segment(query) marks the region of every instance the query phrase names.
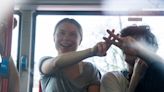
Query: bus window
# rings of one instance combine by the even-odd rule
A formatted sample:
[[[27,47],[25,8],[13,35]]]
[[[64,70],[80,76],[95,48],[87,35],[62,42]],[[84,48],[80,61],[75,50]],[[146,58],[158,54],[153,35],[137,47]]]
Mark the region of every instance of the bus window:
[[[63,18],[67,17],[76,19],[81,25],[83,29],[83,40],[80,46],[79,50],[82,49],[89,48],[93,46],[98,42],[101,41],[103,36],[107,36],[106,31],[106,29],[117,28],[116,30],[120,30],[119,27],[119,20],[117,16],[94,16],[88,15],[90,16],[84,15],[86,16],[74,15],[59,15],[61,16],[53,15],[38,15],[36,21],[36,31],[35,56],[34,76],[34,83],[33,92],[36,92],[38,85],[38,81],[40,78],[39,76],[38,78],[39,72],[38,67],[39,59],[44,56],[56,56],[57,54],[53,40],[53,34],[54,28],[57,22]],[[84,60],[87,62],[91,62],[95,64],[101,71],[103,74],[104,72],[105,74],[106,70],[112,70],[116,68],[120,69],[121,68],[123,67],[121,63],[122,62],[118,62],[118,64],[114,63],[115,62],[110,62],[110,64],[107,64],[108,61],[112,61],[110,57],[106,57],[100,58],[95,57]],[[109,65],[108,67],[105,65]],[[110,59],[108,60],[107,59],[107,58]],[[106,62],[102,62],[105,61],[106,60]],[[35,77],[36,76],[37,74],[37,77]],[[117,58],[119,59],[121,58]],[[120,61],[122,60],[118,60]],[[117,66],[118,65],[120,66]]]
[[[164,51],[163,47],[164,43],[162,45],[162,39],[164,39],[162,36],[164,28],[160,25],[164,23],[164,17],[156,16],[139,16],[143,19],[139,21],[129,21],[128,18],[131,17],[137,17],[135,16],[110,16],[104,15],[106,16],[100,15],[50,15],[46,14],[48,15],[43,14],[45,15],[37,15],[36,20],[36,30],[35,53],[34,57],[35,55],[34,62],[35,60],[34,71],[34,72],[33,92],[37,92],[39,87],[38,82],[40,78],[39,69],[39,61],[41,57],[46,56],[51,56],[55,57],[57,54],[53,40],[53,36],[54,28],[57,22],[63,18],[67,17],[76,19],[81,25],[83,29],[83,40],[80,46],[79,50],[80,50],[94,46],[97,42],[102,41],[102,37],[104,36],[108,36],[106,33],[106,29],[115,29],[116,32],[118,32],[123,28],[129,25],[135,24],[138,25],[144,24],[146,25],[150,25],[154,34],[158,36],[159,46],[160,52],[157,52],[161,57],[164,52]],[[112,47],[107,53],[107,56],[103,57],[95,57],[89,58],[84,61],[89,62],[90,62],[96,65],[102,74],[102,75],[107,72],[110,71],[115,70],[119,70],[126,67],[126,64],[122,61],[123,57],[122,53],[121,52],[117,47],[113,46]]]
[[[19,15],[14,14],[15,19],[16,17],[17,23],[17,24],[12,33],[12,44],[11,51],[11,55],[13,58],[15,65],[16,65],[17,58],[17,54],[18,50],[17,52],[18,48],[18,40],[19,26],[19,19],[20,19]]]

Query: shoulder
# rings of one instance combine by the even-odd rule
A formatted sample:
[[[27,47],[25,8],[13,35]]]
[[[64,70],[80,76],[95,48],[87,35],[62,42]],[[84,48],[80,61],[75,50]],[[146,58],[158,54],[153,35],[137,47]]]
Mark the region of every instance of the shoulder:
[[[41,58],[40,60],[41,61],[39,62],[44,61],[48,59],[52,58],[54,57],[49,56],[45,56]]]
[[[119,81],[121,81],[120,78],[123,77],[120,71],[111,71],[113,72],[109,72],[105,74],[104,74],[101,80],[101,91],[104,92],[122,92],[123,90],[122,89],[122,85],[120,84],[123,84]]]
[[[119,71],[111,71],[113,72],[109,72],[105,74],[104,74],[101,80],[102,83],[107,84],[117,82],[118,84],[119,80],[120,82],[122,78],[124,78],[123,74]]]
[[[54,58],[49,56],[45,56],[43,57],[39,60],[40,62],[39,61],[39,66],[42,66],[43,62],[49,59]]]
[[[93,63],[87,62],[83,62],[83,73],[82,73],[84,77],[85,75],[86,80],[90,80],[89,81],[93,83],[91,84],[97,83],[95,84],[99,84],[101,76],[101,75],[100,71],[96,68],[97,67],[92,64]]]
[[[108,72],[103,75],[102,80],[115,79],[120,76],[121,76],[120,72],[118,71],[111,71],[113,72]]]
[[[89,62],[83,62],[83,66],[84,68],[91,69],[98,70],[96,66]]]
[[[54,57],[49,56],[45,56],[43,57],[38,61],[40,61],[39,64],[39,71],[42,73],[41,69],[43,62]]]
[[[100,74],[100,72],[98,68],[93,64],[89,62],[83,62],[83,71],[87,71],[89,73],[96,74]]]

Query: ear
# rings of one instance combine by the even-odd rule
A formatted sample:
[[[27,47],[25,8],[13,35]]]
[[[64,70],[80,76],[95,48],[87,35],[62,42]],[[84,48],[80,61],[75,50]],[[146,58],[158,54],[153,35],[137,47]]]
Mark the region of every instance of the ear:
[[[55,44],[56,38],[55,40],[55,35],[53,33],[53,40]]]
[[[81,37],[79,44],[80,45],[82,41],[82,39]]]

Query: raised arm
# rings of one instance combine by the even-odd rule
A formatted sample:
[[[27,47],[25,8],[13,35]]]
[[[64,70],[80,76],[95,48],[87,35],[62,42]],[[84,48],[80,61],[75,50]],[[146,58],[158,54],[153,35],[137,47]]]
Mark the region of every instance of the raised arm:
[[[135,63],[132,76],[129,84],[128,91],[129,92],[135,92],[135,90],[139,82],[144,75],[144,74],[146,71],[148,67],[148,65],[142,61],[142,60],[138,58],[135,62]]]
[[[143,59],[143,61],[149,65],[152,63],[159,63],[164,64],[163,62],[164,60],[159,56],[157,54],[146,48],[145,47],[147,46],[145,46],[131,37],[122,37],[124,38],[119,38],[119,39],[121,43],[118,44],[120,45],[117,44],[118,47],[125,51],[127,50],[125,49],[129,49],[132,48],[133,49],[133,53],[134,51],[136,55],[137,56],[142,59]]]
[[[84,59],[89,58],[87,57],[98,56],[102,56],[106,55],[107,47],[105,42],[101,42],[97,44],[92,48],[91,48],[84,50],[78,51],[74,51],[62,54],[54,58],[48,59],[44,61],[43,62],[40,66],[41,70],[42,73],[46,74],[50,74],[54,72],[59,69],[62,69],[71,65],[76,64],[80,62]]]
[[[93,53],[92,53],[91,49],[86,49],[88,50],[84,50],[75,52],[75,51],[62,54],[56,57],[49,59],[48,59],[44,61],[43,62],[40,67],[41,67],[41,71],[45,74],[50,74],[54,72],[59,69],[61,69],[68,66],[75,64],[79,62],[85,58],[92,56]]]
[[[129,36],[125,37],[120,37],[117,35],[115,35],[113,31],[111,31],[107,30],[107,31],[109,35],[109,36],[107,39],[105,36],[105,40],[107,44],[111,45],[111,43],[118,47],[124,51],[126,52],[126,50],[131,49],[132,49],[131,51],[140,58],[144,60],[144,63],[145,61],[148,65],[154,62],[155,61],[159,63],[164,64],[163,59],[155,53],[148,49],[149,48],[147,46],[145,46],[139,42],[137,41],[133,38]],[[146,47],[147,47],[146,49],[145,47]],[[128,51],[127,53],[129,53]]]

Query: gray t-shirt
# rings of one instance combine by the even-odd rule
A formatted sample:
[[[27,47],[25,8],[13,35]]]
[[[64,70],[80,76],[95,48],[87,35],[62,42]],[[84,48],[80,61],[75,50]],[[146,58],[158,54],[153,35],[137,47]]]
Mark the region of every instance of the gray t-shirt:
[[[64,74],[62,70],[58,71],[51,75],[44,75],[40,70],[41,74],[41,83],[42,91],[45,92],[87,92],[87,90],[88,86],[93,84],[100,85],[100,79],[101,75],[98,69],[92,64],[88,62],[84,62],[83,64],[83,68],[82,68],[83,70],[81,74],[75,79],[74,80],[70,79]],[[41,61],[40,67],[41,66],[43,61]]]

